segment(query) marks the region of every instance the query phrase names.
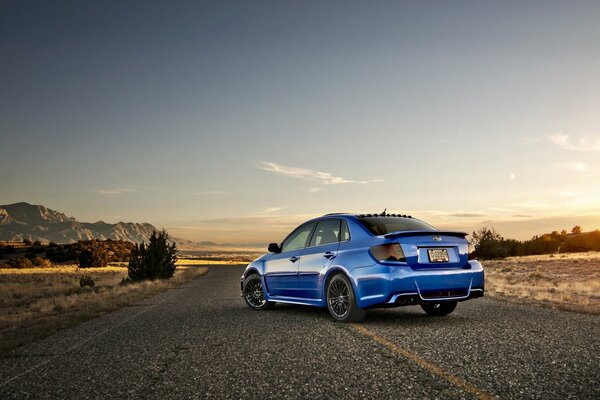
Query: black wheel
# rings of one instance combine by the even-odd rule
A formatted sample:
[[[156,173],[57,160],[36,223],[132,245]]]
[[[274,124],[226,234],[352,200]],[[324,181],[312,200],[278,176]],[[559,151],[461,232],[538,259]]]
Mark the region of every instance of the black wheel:
[[[428,315],[433,316],[444,316],[449,314],[453,312],[457,305],[457,301],[448,301],[444,302],[426,304],[422,304],[421,307]]]
[[[337,274],[330,279],[326,288],[327,298],[327,306],[330,313],[337,322],[359,322],[364,318],[366,311],[357,307],[354,291],[350,281],[344,274]]]
[[[252,274],[245,278],[243,288],[243,296],[246,303],[249,307],[255,310],[263,310],[271,308],[275,305],[275,302],[270,302],[265,299],[262,284],[259,275],[255,274]]]

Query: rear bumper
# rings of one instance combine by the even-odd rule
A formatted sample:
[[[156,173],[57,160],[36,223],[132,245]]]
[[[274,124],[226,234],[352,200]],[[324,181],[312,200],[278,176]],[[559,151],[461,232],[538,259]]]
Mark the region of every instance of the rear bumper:
[[[476,260],[469,263],[470,268],[415,270],[407,266],[393,266],[377,264],[370,267],[355,269],[352,273],[356,288],[358,306],[362,308],[383,307],[423,304],[430,302],[449,301],[464,301],[484,296],[484,270]]]
[[[476,288],[466,291],[468,292],[458,291],[438,291],[433,297],[433,293],[429,294],[413,293],[403,293],[392,295],[389,301],[383,304],[382,306],[393,307],[424,304],[432,302],[449,301],[464,301],[485,296],[484,295],[484,289],[480,288]]]

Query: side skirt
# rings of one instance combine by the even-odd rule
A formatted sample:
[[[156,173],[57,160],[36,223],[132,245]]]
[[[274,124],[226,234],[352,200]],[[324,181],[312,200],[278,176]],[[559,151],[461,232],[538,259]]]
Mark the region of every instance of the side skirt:
[[[325,301],[321,299],[308,299],[291,297],[281,296],[268,296],[268,300],[271,301],[284,303],[291,304],[305,305],[319,307],[325,307]]]

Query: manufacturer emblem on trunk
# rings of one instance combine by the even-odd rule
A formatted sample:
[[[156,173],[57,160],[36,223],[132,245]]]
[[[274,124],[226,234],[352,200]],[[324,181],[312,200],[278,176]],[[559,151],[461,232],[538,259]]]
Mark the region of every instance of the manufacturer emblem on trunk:
[[[443,239],[439,236],[435,236],[431,238],[435,241],[440,241]]]

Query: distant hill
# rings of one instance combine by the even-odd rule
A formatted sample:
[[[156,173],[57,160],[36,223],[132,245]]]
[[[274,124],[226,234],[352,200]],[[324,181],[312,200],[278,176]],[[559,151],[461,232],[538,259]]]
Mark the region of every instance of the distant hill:
[[[80,222],[75,219],[64,214],[41,205],[34,205],[23,202],[0,206],[0,241],[19,241],[26,239],[34,241],[38,240],[42,242],[71,243],[81,240],[88,240],[95,239],[104,240],[108,239],[129,241],[139,243],[148,239],[155,227],[148,223],[119,222],[115,224],[99,221],[94,223]],[[184,239],[172,238],[180,247],[195,247],[196,243]]]

